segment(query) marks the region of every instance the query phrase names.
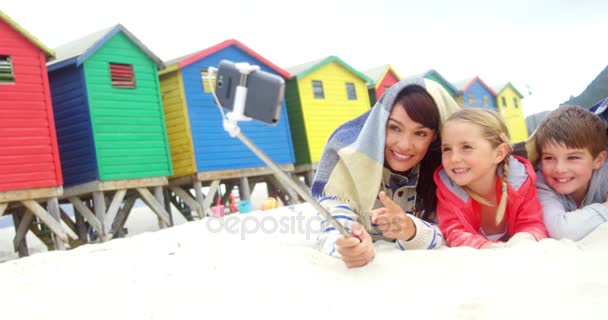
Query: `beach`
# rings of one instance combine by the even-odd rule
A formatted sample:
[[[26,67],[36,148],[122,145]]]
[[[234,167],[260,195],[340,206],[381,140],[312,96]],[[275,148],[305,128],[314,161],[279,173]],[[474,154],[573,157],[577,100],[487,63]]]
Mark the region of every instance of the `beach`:
[[[376,242],[376,258],[364,268],[347,269],[341,261],[321,254],[315,249],[315,238],[319,231],[319,219],[311,206],[302,204],[277,209],[183,223],[173,227],[106,242],[86,245],[70,250],[37,253],[25,258],[11,260],[0,264],[2,319],[178,319],[262,317],[268,319],[305,319],[339,317],[383,317],[447,319],[573,319],[607,319],[608,312],[604,306],[608,301],[608,225],[603,225],[581,242],[548,239],[537,242],[523,239],[507,248],[480,250],[466,248],[446,248],[430,251],[399,251],[390,242]]]

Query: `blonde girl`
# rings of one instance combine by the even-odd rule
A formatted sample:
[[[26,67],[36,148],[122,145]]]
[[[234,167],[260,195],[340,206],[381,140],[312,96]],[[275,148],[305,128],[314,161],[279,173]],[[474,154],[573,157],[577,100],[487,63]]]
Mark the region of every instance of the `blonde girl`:
[[[536,175],[530,161],[512,154],[508,130],[501,116],[493,110],[471,108],[458,111],[448,118],[441,133],[442,164],[435,172],[434,179],[437,185],[437,214],[440,228],[444,235],[449,246],[468,246],[476,248],[484,248],[498,246],[518,233],[527,233],[526,236],[539,240],[548,237],[542,218],[542,209],[537,197],[535,185]]]

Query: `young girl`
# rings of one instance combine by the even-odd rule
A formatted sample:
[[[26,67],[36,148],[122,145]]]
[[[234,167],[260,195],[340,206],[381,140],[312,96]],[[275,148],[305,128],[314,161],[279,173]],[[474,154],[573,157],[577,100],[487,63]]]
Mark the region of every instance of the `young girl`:
[[[510,141],[507,127],[499,114],[491,110],[470,108],[458,111],[448,118],[441,133],[442,149],[442,165],[435,172],[434,179],[437,185],[437,214],[440,228],[444,235],[449,246],[468,246],[476,248],[499,246],[517,233],[527,233],[526,236],[539,240],[548,237],[542,218],[542,209],[538,199],[535,186],[536,176],[533,167],[526,159],[511,155]]]

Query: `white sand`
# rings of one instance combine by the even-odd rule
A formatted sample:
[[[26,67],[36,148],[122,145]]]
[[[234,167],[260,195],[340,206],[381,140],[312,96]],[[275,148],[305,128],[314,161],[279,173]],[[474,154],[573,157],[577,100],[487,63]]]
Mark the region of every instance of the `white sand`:
[[[318,229],[318,220],[309,204],[264,212],[229,216],[220,231],[218,220],[207,219],[183,224],[171,228],[107,242],[82,246],[73,250],[40,253],[0,264],[0,314],[2,319],[213,319],[233,318],[249,319],[256,315],[265,319],[315,319],[336,318],[379,319],[386,317],[401,319],[579,319],[608,319],[608,225],[602,226],[581,242],[546,240],[539,242],[523,241],[510,248],[487,250],[461,248],[400,252],[387,242],[376,243],[377,258],[365,268],[348,270],[340,261],[321,254],[314,249],[314,239]],[[252,230],[258,225],[255,233],[241,233],[244,229]]]

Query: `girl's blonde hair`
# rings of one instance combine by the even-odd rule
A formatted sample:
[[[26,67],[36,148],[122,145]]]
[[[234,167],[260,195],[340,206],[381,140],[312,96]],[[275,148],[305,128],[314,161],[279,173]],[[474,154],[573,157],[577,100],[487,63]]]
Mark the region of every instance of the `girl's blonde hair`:
[[[496,224],[502,223],[508,198],[507,188],[507,184],[509,169],[509,159],[512,152],[512,148],[508,129],[501,115],[495,111],[489,109],[473,108],[467,108],[458,111],[450,116],[445,123],[452,121],[460,121],[481,127],[483,137],[495,148],[504,143],[508,146],[508,150],[503,160],[503,171],[502,192],[501,199],[496,211]],[[475,200],[485,205],[495,206],[465,186],[466,192]]]

